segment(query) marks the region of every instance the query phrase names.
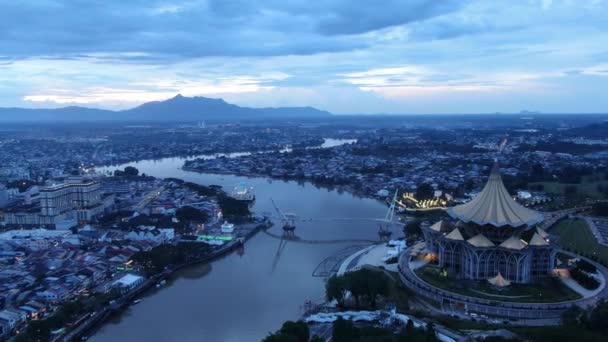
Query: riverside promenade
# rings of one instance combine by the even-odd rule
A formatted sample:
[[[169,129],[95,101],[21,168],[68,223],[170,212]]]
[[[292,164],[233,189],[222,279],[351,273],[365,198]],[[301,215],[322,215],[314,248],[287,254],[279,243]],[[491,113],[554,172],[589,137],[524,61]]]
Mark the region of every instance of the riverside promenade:
[[[239,234],[238,238],[225,244],[212,252],[203,258],[176,266],[161,273],[152,276],[147,279],[141,284],[125,294],[106,307],[93,313],[84,321],[74,329],[61,336],[57,337],[53,341],[69,342],[84,336],[101,325],[110,317],[114,314],[118,313],[130,306],[135,299],[139,296],[155,286],[158,282],[168,278],[174,273],[182,269],[198,264],[212,261],[222,257],[234,251],[241,246],[258,232],[269,227],[270,221],[266,218],[260,223],[255,223],[249,224],[244,234]],[[188,242],[191,243],[201,243],[199,242]]]

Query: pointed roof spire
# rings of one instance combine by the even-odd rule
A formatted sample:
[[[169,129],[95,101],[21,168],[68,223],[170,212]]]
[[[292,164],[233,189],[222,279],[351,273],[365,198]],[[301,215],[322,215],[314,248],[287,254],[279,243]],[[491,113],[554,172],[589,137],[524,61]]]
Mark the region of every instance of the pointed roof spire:
[[[511,236],[511,237],[501,243],[499,246],[504,248],[516,250],[521,250],[527,246],[527,243],[519,238],[515,236]]]
[[[479,234],[467,240],[468,243],[476,247],[493,247],[495,246],[493,242],[488,239],[487,237],[482,234]]]
[[[458,228],[455,228],[455,229],[445,236],[446,239],[457,240],[461,241],[464,240],[464,239],[461,233]]]
[[[529,243],[529,245],[534,246],[547,246],[550,244],[540,236],[539,233],[534,233],[533,237],[532,238]]]
[[[536,231],[540,236],[541,238],[546,239],[550,236],[549,235],[546,231],[539,227],[537,227]]]
[[[438,221],[429,227],[432,229],[438,232],[440,232],[445,231],[449,229],[449,225],[446,221],[442,220]]]
[[[503,277],[500,272],[494,277],[488,279],[488,282],[494,286],[503,287],[509,286],[511,283],[511,282]]]
[[[464,222],[473,222],[479,225],[484,225],[489,224],[497,227],[508,226],[514,227],[529,226],[542,222],[544,219],[543,215],[538,212],[528,209],[517,203],[510,195],[504,185],[501,177],[499,173],[497,163],[493,168],[487,183],[483,189],[474,199],[467,203],[450,208],[447,212],[452,217],[460,220]]]

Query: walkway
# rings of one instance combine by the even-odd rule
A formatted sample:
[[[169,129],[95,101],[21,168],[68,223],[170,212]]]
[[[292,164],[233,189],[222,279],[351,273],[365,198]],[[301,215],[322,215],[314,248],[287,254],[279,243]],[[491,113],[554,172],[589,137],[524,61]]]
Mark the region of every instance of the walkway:
[[[590,217],[588,216],[577,216],[584,219],[598,243],[603,246],[608,246],[608,240],[607,242],[608,233],[606,230],[608,226],[608,220]],[[602,222],[599,228],[597,222]]]
[[[577,207],[544,213],[545,219],[541,227],[545,230],[552,228],[556,223],[562,219],[567,217],[572,214],[583,211],[591,209],[591,206],[584,206],[580,207]]]
[[[464,307],[466,311],[471,311],[492,316],[498,316],[515,318],[520,319],[552,319],[554,324],[558,323],[562,313],[564,311],[574,304],[581,306],[587,306],[595,304],[601,298],[608,298],[608,291],[605,285],[600,288],[596,296],[572,301],[567,301],[556,303],[530,303],[508,302],[472,297],[455,293],[434,287],[420,279],[412,270],[410,264],[409,249],[400,255],[399,264],[400,277],[406,286],[421,296],[440,302]],[[592,262],[604,276],[607,280],[608,270],[597,263]],[[564,252],[564,253],[578,257],[572,253]]]
[[[273,238],[281,240],[285,240],[296,243],[313,244],[328,244],[351,243],[376,243],[379,242],[374,240],[360,239],[344,239],[322,240],[312,240],[296,238],[289,238],[279,234],[272,233],[267,230],[263,230],[263,233]]]
[[[377,267],[381,267],[389,271],[398,272],[398,263],[386,264],[384,260],[388,257],[390,251],[395,251],[395,247],[390,247],[385,243],[379,244],[370,246],[353,254],[345,259],[338,270],[337,275],[342,275],[347,272],[355,271],[366,265]]]
[[[576,285],[578,289],[570,287],[574,290],[584,296],[584,298],[579,300],[576,304],[580,306],[592,306],[596,304],[600,299],[608,299],[608,288],[607,284],[608,276],[608,269],[602,265],[594,261],[587,258],[568,251],[563,250],[559,249],[558,253],[564,254],[573,258],[578,258],[587,262],[593,265],[598,271],[600,275],[599,279],[600,285],[597,289],[593,290],[588,290],[583,288],[577,283],[571,279]]]

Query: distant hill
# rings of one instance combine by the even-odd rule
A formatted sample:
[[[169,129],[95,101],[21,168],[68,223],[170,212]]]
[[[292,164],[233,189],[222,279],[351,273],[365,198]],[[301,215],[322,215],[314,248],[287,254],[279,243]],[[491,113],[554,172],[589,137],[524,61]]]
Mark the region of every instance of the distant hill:
[[[203,97],[185,97],[180,94],[170,99],[163,101],[157,101],[149,102],[128,110],[116,111],[78,107],[68,107],[52,109],[0,108],[0,122],[37,121],[183,121],[248,119],[252,120],[274,118],[316,118],[331,117],[331,113],[311,107],[294,107],[258,108],[242,107],[228,103],[223,100]]]

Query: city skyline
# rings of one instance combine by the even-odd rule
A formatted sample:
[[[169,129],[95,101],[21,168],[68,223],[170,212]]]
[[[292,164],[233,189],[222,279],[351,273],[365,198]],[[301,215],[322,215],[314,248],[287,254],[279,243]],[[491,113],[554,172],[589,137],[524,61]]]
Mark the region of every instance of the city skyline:
[[[219,98],[245,107],[312,106],[338,114],[374,114],[477,113],[533,111],[552,112],[605,112],[608,101],[601,92],[608,83],[608,43],[606,1],[531,1],[524,3],[469,1],[420,1],[392,1],[383,5],[361,4],[356,8],[346,1],[325,2],[311,6],[301,2],[282,3],[270,1],[258,5],[249,2],[187,1],[105,2],[101,5],[52,1],[25,4],[9,3],[1,5],[0,107],[60,107],[73,105],[111,109],[131,108],[145,102],[170,98],[177,94]]]

